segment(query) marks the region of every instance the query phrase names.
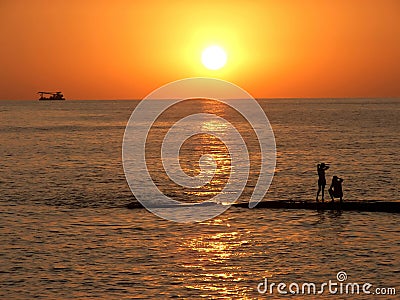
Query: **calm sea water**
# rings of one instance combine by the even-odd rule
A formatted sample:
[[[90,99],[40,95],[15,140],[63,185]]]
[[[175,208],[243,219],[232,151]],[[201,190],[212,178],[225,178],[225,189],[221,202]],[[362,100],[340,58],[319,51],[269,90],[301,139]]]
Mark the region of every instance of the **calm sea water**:
[[[202,223],[183,225],[160,219],[143,209],[129,210],[122,207],[134,199],[126,182],[121,161],[121,147],[125,126],[137,101],[68,101],[62,102],[0,101],[0,207],[0,296],[7,299],[56,298],[116,299],[131,298],[272,298],[279,295],[260,295],[256,286],[266,278],[275,282],[321,282],[336,279],[337,272],[344,271],[349,275],[347,282],[370,282],[375,286],[400,288],[400,234],[397,214],[375,213],[294,211],[282,210],[251,210],[231,208],[222,215]],[[344,178],[344,200],[376,200],[399,201],[400,101],[391,99],[357,100],[283,100],[260,100],[274,131],[277,148],[277,164],[274,179],[264,200],[314,200],[316,189],[316,164],[323,161],[332,165],[326,176],[338,175]],[[229,178],[229,161],[224,147],[218,140],[200,135],[182,147],[181,167],[189,174],[198,172],[198,158],[205,150],[216,156],[220,163],[213,183],[197,190],[181,190],[162,172],[158,142],[174,120],[183,115],[195,111],[215,113],[236,123],[247,140],[252,161],[257,165],[260,155],[250,129],[239,116],[235,117],[226,106],[207,101],[202,101],[174,108],[173,112],[158,122],[151,133],[148,148],[149,170],[161,191],[181,201],[209,198],[218,193]],[[257,168],[253,168],[241,201],[247,201],[257,178]]]

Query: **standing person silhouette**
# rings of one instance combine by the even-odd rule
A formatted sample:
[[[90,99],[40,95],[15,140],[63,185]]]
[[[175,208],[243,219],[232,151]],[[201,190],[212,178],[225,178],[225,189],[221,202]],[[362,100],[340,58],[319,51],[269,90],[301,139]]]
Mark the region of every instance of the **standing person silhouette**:
[[[342,185],[343,179],[336,176],[333,176],[332,181],[330,187],[328,191],[331,198],[331,201],[334,202],[334,198],[340,198],[340,201],[342,204],[343,200],[343,194]]]
[[[321,191],[322,191],[322,202],[324,202],[324,191],[326,184],[325,171],[329,169],[329,166],[324,163],[319,163],[321,164],[317,164],[318,182],[318,189],[316,199],[317,202],[319,202],[318,198]]]

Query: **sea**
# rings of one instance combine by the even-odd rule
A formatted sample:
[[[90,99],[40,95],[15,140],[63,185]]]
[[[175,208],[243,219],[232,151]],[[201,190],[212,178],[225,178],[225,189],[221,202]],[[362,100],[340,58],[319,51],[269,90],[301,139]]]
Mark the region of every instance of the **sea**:
[[[398,213],[267,209],[230,207],[223,213],[212,218],[193,223],[178,223],[164,219],[143,208],[127,209],[125,205],[137,201],[125,177],[122,156],[125,127],[139,100],[101,101],[72,101],[0,101],[0,299],[280,299],[327,298],[334,296],[339,299],[394,299],[400,292],[400,218]],[[268,118],[276,144],[276,161],[273,180],[262,200],[315,201],[317,189],[317,164],[323,162],[331,166],[326,172],[328,186],[333,175],[343,178],[344,201],[400,201],[400,99],[258,99],[258,103]],[[260,162],[263,155],[253,129],[243,117],[228,105],[209,99],[195,99],[172,107],[154,123],[147,137],[145,151],[147,166],[152,179],[160,192],[182,203],[212,200],[233,177],[230,156],[222,140],[206,134],[196,134],[182,144],[179,159],[182,170],[190,176],[198,176],[202,170],[199,160],[206,153],[215,159],[215,173],[210,182],[198,188],[182,187],[171,179],[165,169],[160,149],[164,136],[175,122],[186,115],[197,113],[215,114],[231,122],[244,138],[251,163],[247,181],[237,202],[248,202],[260,176]],[[205,120],[204,125],[224,132],[225,125]],[[143,128],[137,127],[137,135],[144,135]]]

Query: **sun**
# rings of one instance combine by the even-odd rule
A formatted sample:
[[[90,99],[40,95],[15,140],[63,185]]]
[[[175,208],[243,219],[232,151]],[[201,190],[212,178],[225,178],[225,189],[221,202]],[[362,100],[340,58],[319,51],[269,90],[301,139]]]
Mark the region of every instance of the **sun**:
[[[225,65],[227,61],[227,57],[226,53],[222,47],[214,45],[206,48],[202,53],[201,59],[204,66],[209,69],[212,70],[217,70],[221,68]]]

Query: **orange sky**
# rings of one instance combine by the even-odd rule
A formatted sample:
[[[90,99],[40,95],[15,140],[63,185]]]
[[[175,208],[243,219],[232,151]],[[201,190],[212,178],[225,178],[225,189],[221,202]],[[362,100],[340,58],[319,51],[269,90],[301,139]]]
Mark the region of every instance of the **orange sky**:
[[[400,97],[400,0],[274,1],[173,1],[73,0],[69,1],[53,0],[0,0],[0,99],[37,99],[36,92],[42,90],[62,90],[68,99],[126,99],[141,98],[163,84],[186,77],[207,76],[228,80],[240,86],[256,97]],[[210,44],[217,44],[223,47],[228,55],[228,63],[223,69],[215,71],[207,70],[202,66],[200,58],[202,50]]]

